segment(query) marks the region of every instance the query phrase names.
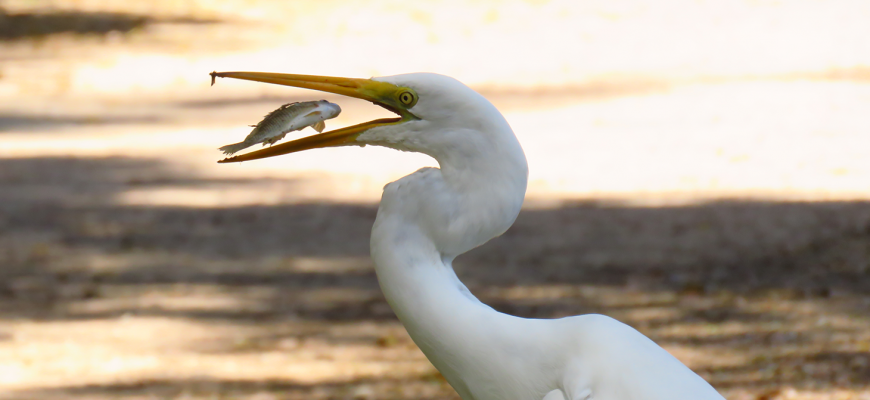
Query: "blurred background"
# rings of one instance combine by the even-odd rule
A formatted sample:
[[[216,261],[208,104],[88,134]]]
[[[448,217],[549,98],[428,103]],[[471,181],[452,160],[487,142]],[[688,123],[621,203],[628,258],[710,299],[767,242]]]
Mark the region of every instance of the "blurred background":
[[[481,92],[504,113],[526,150],[531,170],[527,203],[515,226],[502,236],[456,260],[456,271],[478,297],[498,310],[522,316],[548,318],[592,312],[608,314],[641,330],[708,380],[729,399],[870,399],[870,36],[870,2],[790,0],[395,1],[123,0],[0,0],[0,399],[459,399],[409,339],[380,294],[368,254],[368,239],[382,185],[434,161],[422,156],[369,147],[328,149],[240,164],[217,165],[219,146],[239,141],[262,116],[285,102],[324,99],[323,93],[224,79],[209,87],[209,71],[248,70],[359,77],[426,71],[452,75]],[[345,111],[326,125],[335,128],[385,116],[387,112],[363,101],[326,95]]]

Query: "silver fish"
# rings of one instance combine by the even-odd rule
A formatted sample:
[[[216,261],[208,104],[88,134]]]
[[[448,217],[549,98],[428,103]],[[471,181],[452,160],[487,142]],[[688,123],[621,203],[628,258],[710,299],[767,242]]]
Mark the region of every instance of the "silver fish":
[[[303,129],[309,126],[321,133],[325,127],[324,120],[334,118],[340,114],[341,110],[338,105],[325,100],[289,103],[282,106],[266,115],[264,119],[256,125],[250,125],[254,128],[248,136],[241,142],[224,146],[218,149],[229,155],[258,143],[273,144],[284,137],[287,133]]]

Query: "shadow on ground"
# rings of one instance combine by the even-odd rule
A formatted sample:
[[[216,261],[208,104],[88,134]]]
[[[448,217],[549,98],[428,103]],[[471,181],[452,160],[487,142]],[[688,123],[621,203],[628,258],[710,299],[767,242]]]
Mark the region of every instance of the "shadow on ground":
[[[745,361],[698,371],[721,390],[767,391],[784,386],[809,389],[864,388],[870,383],[870,355],[862,347],[870,325],[870,202],[791,203],[755,201],[720,201],[688,206],[644,208],[592,201],[565,204],[558,208],[524,210],[508,233],[456,260],[456,269],[475,294],[498,310],[526,317],[550,318],[592,312],[608,314],[633,325],[662,344],[718,354],[743,352]],[[376,205],[342,204],[311,204],[209,208],[121,205],[114,199],[130,189],[202,187],[226,191],[255,181],[205,179],[153,160],[125,158],[44,158],[0,159],[0,319],[50,321],[113,319],[131,315],[233,323],[262,328],[248,338],[252,345],[241,349],[232,343],[212,343],[202,352],[275,351],[282,339],[324,337],[326,330],[297,331],[275,327],[286,321],[316,321],[322,326],[364,321],[396,322],[381,295],[368,256],[368,233],[376,213]],[[212,382],[144,380],[127,384],[71,387],[18,394],[35,398],[120,398],[200,390],[251,395],[264,391],[289,398],[343,396],[360,382],[307,386],[291,382]],[[248,307],[169,307],[121,300],[169,289],[196,292],[204,288],[238,299]],[[396,386],[426,382],[400,384],[374,380],[365,384]],[[282,189],[292,193],[295,183],[286,180]],[[371,340],[350,335],[335,341]],[[390,398],[416,397],[399,393]]]
[[[155,124],[161,122],[163,118],[156,116],[118,116],[106,118],[102,117],[98,118],[94,117],[70,116],[38,115],[0,114],[0,133],[11,131],[24,131],[28,132],[45,131],[49,130],[54,131],[59,131],[65,127],[70,127],[86,125],[132,124]]]
[[[380,392],[390,393],[392,398],[410,398],[431,400],[456,398],[443,390],[442,379],[438,376],[423,376],[417,381],[389,379],[368,379],[312,384],[308,384],[284,380],[264,380],[260,381],[196,379],[186,380],[153,380],[107,385],[88,385],[63,389],[71,398],[104,399],[132,399],[147,395],[156,398],[172,399],[185,397],[230,399],[245,398],[252,395],[272,399],[271,393],[279,393],[281,399],[341,398],[353,398],[368,397],[367,393]],[[41,394],[25,395],[21,400],[39,399]]]
[[[154,23],[208,24],[219,22],[214,20],[189,18],[156,18],[148,16],[122,13],[99,12],[63,11],[46,10],[41,12],[9,13],[0,7],[0,40],[6,41],[30,38],[43,38],[54,34],[67,33],[82,35],[104,35],[112,32],[127,33]]]

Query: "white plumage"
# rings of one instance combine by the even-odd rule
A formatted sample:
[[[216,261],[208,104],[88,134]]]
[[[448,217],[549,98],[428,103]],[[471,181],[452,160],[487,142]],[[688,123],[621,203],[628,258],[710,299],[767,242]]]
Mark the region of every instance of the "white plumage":
[[[214,75],[323,90],[370,100],[396,112],[401,118],[379,120],[313,136],[221,162],[243,161],[321,147],[355,145],[375,145],[427,154],[438,161],[440,168],[424,168],[386,186],[372,232],[371,253],[384,296],[419,347],[464,400],[724,400],[714,388],[658,345],[631,327],[603,315],[585,315],[551,320],[520,318],[500,313],[476,299],[451,269],[454,258],[507,231],[520,211],[527,185],[528,168],[523,151],[506,120],[488,100],[451,77],[422,73],[376,78],[370,80],[267,73],[231,72]]]
[[[507,231],[519,212],[527,185],[527,165],[522,149],[505,119],[485,98],[452,78],[431,74],[411,74],[375,79],[415,89],[420,101],[410,111],[421,119],[392,126],[374,128],[360,135],[357,142],[428,154],[437,160],[441,169],[425,168],[386,186],[372,232],[371,251],[383,293],[412,338],[464,400],[556,399],[637,400],[722,400],[721,396],[705,381],[640,332],[607,316],[587,315],[551,320],[520,318],[500,313],[476,299],[455,275],[451,265],[454,258]]]

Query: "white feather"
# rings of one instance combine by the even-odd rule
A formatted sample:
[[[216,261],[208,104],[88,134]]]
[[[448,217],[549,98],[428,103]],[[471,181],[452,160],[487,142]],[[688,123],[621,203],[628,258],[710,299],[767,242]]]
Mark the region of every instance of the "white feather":
[[[488,100],[454,79],[436,74],[410,74],[375,79],[414,89],[420,98],[410,111],[420,119],[369,130],[357,138],[357,142],[428,154],[437,160],[441,169],[425,168],[386,186],[371,236],[371,251],[378,277],[387,300],[415,342],[464,400],[583,400],[723,400],[708,383],[640,332],[611,318],[599,315],[586,315],[552,320],[520,318],[497,312],[474,297],[452,271],[453,258],[507,231],[519,212],[526,190],[528,169],[523,151],[505,119]]]

